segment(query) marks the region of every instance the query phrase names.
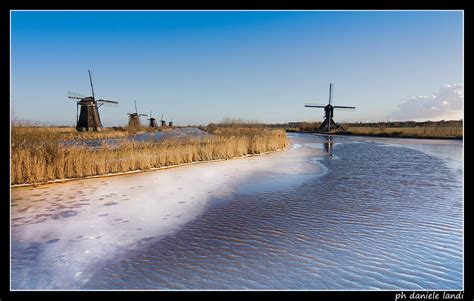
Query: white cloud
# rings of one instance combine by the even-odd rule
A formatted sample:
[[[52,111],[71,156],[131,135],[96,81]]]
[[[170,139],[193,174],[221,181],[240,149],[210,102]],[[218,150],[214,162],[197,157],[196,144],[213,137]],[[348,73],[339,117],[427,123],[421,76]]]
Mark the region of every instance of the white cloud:
[[[437,93],[434,93],[430,96],[418,96],[410,99],[399,105],[397,110],[391,114],[391,120],[413,120],[417,121],[428,120],[453,120],[451,119],[457,120],[463,118],[463,104],[464,96],[463,83],[458,83],[460,84],[446,85],[442,86]]]

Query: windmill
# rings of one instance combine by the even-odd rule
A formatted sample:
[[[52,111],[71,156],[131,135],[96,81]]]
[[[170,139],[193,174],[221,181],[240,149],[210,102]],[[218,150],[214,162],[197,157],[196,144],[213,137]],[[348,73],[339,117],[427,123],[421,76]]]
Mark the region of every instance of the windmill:
[[[172,117],[171,116],[169,123],[169,127],[172,127],[173,125]]]
[[[333,96],[334,92],[333,91],[334,84],[330,82],[329,95],[329,102],[327,105],[323,105],[305,104],[305,107],[320,108],[324,108],[325,112],[324,119],[324,121],[319,128],[320,133],[321,132],[330,132],[332,128],[335,128],[336,130],[341,128],[341,126],[335,122],[334,123],[333,117],[334,113],[333,115],[334,108],[345,109],[355,109],[355,107],[349,106],[333,106],[331,103]]]
[[[161,126],[166,126],[166,122],[167,121],[163,120],[163,113],[160,120],[161,124]]]
[[[134,100],[135,108],[135,113],[127,113],[129,116],[129,121],[128,125],[129,129],[138,129],[140,126],[140,121],[139,117],[142,116],[148,116],[145,114],[138,113],[136,102],[136,100]]]
[[[157,128],[158,126],[155,118],[152,117],[152,110],[150,113],[150,118],[146,120],[149,120],[149,127],[152,128]]]
[[[89,131],[90,128],[95,131],[101,131],[102,127],[103,127],[101,122],[100,117],[98,110],[99,107],[106,103],[113,104],[118,104],[118,102],[116,101],[101,99],[95,99],[94,89],[90,70],[88,70],[91,88],[92,92],[92,96],[85,96],[75,93],[69,92],[68,98],[75,100],[77,105],[76,109],[76,117],[77,121],[76,130],[81,131]],[[80,112],[78,111],[80,106]]]

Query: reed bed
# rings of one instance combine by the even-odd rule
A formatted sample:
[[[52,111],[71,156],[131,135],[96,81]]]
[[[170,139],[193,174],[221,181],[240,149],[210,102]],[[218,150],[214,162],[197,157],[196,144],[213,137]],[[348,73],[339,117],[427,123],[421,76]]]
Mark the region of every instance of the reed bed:
[[[81,140],[97,139],[120,138],[128,136],[130,134],[126,128],[113,129],[111,128],[103,128],[103,130],[99,132],[89,131],[79,132],[74,128],[37,127],[20,127],[12,127],[12,143],[20,141],[23,139],[32,140],[45,140],[49,142],[58,141]]]
[[[213,134],[200,139],[169,138],[157,141],[136,142],[127,140],[114,145],[103,143],[100,147],[92,148],[80,144],[72,145],[66,145],[60,142],[68,139],[81,139],[95,135],[100,137],[107,132],[93,133],[75,133],[68,135],[62,132],[58,135],[55,131],[43,130],[28,130],[13,128],[11,144],[11,184],[29,184],[42,183],[53,180],[67,179],[133,171],[176,165],[187,163],[220,159],[227,159],[278,150],[284,147],[288,144],[286,133],[282,130],[233,128],[229,129],[215,130]]]

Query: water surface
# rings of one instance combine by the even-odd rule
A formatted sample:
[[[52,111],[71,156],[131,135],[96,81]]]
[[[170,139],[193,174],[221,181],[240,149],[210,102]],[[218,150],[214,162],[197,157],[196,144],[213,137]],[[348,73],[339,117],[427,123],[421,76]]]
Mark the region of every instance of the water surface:
[[[463,290],[463,184],[462,141],[452,141],[350,137],[333,137],[332,142],[332,156],[308,157],[305,164],[321,164],[320,172],[266,173],[255,173],[240,183],[234,192],[222,197],[214,197],[201,215],[171,235],[153,240],[141,248],[127,254],[110,258],[81,288],[88,289],[280,289],[329,290]],[[326,137],[311,135],[289,134],[293,147],[325,149]]]
[[[143,142],[147,141],[150,142],[155,142],[167,138],[177,138],[200,139],[209,135],[208,133],[200,129],[191,127],[185,128],[174,128],[161,131],[145,132],[135,134],[126,136],[127,137],[114,138],[92,139],[63,141],[64,145],[82,145],[87,146],[92,148],[96,148],[100,147],[104,144],[111,146],[115,146],[119,145],[122,141]]]

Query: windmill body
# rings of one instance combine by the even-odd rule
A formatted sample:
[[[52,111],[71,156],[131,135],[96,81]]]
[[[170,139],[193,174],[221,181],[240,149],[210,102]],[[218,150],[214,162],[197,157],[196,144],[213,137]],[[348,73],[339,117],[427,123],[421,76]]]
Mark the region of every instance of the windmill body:
[[[145,114],[138,113],[136,102],[134,99],[135,109],[135,113],[127,113],[129,116],[129,120],[128,125],[129,129],[138,129],[140,126],[140,121],[139,117],[142,116],[148,116]]]
[[[333,96],[333,90],[334,84],[330,82],[329,95],[329,103],[326,105],[318,105],[306,104],[305,107],[320,108],[324,108],[325,113],[323,122],[320,126],[318,130],[320,131],[318,132],[329,132],[334,129],[339,131],[342,127],[333,120],[334,113],[334,109],[336,108],[345,109],[355,109],[355,107],[349,106],[333,106],[331,103]]]
[[[98,110],[99,107],[105,103],[118,104],[118,102],[116,101],[101,99],[95,99],[94,91],[90,69],[89,71],[88,69],[90,82],[92,92],[92,96],[83,96],[78,94],[70,93],[71,94],[67,97],[76,101],[77,107],[77,119],[76,130],[81,131],[87,131],[92,130],[97,131],[101,131],[103,127]]]
[[[166,126],[166,122],[167,121],[163,120],[163,113],[160,120],[162,128],[164,126]]]
[[[156,119],[153,117],[152,116],[152,111],[150,114],[150,118],[148,119],[149,121],[149,127],[152,128],[156,128],[158,127]]]
[[[80,106],[80,113],[76,128],[79,131],[88,131],[90,127],[95,131],[99,131],[103,128],[97,106],[93,98],[89,97],[77,102]]]
[[[153,128],[157,128],[158,127],[157,122],[155,118],[150,118],[149,121],[149,127]]]
[[[138,128],[140,125],[139,115],[135,113],[129,113],[129,118],[128,127],[131,128]]]

